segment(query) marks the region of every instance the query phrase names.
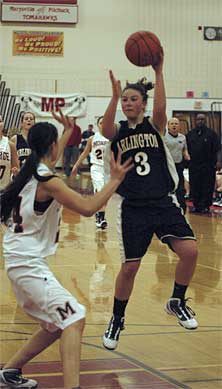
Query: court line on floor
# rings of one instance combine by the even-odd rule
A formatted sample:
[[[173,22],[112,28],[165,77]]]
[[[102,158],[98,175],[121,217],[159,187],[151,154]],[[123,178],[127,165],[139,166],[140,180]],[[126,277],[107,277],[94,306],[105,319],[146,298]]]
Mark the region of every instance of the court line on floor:
[[[202,379],[196,380],[186,380],[183,382],[192,383],[199,383],[214,382],[222,382],[222,378],[218,378],[220,379],[206,379],[200,380]]]
[[[146,323],[142,324],[138,323],[134,323],[130,324],[127,324],[127,328],[130,327],[174,327],[178,328],[178,325],[176,324],[152,324]],[[25,325],[38,326],[40,325],[36,322],[17,322],[19,323],[13,322],[1,322],[0,320],[0,325]],[[222,325],[205,325],[201,326],[198,326],[198,327],[197,331],[192,331],[194,332],[192,333],[196,333],[200,331],[200,329],[207,328],[211,329],[212,328],[217,328],[222,329]],[[106,326],[107,324],[107,322],[103,323],[92,323],[86,322],[86,325],[91,326]],[[188,330],[184,333],[188,333],[193,332]],[[5,330],[0,330],[0,332],[3,331]],[[184,331],[181,331],[182,334]]]
[[[107,351],[107,353],[111,353],[125,359],[133,364],[158,377],[163,379],[172,384],[176,385],[180,388],[187,389],[191,389],[190,387],[180,382],[179,382],[173,378],[149,366],[126,354],[116,351],[109,351],[104,349],[104,347],[89,343],[83,342],[81,343],[86,346],[90,346],[104,351]]]
[[[184,367],[180,366],[182,367],[171,367],[167,368],[163,367],[158,367],[158,370],[164,371],[168,371],[172,370],[172,371],[192,369],[209,368],[209,367],[212,368],[216,367],[214,368],[221,367],[222,365],[220,364],[209,364],[205,365],[189,366]]]

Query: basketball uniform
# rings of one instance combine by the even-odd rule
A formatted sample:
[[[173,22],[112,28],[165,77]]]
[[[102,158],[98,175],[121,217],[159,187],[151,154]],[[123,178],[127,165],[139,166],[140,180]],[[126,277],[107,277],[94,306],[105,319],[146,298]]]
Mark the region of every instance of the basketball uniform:
[[[18,158],[19,158],[20,168],[24,163],[25,161],[31,153],[31,150],[25,138],[21,134],[17,134],[16,146]]]
[[[10,182],[11,168],[11,150],[9,142],[9,140],[7,137],[3,136],[0,140],[0,190],[4,189],[8,184]]]
[[[180,133],[176,136],[171,135],[169,132],[165,132],[167,133],[164,136],[164,140],[171,153],[172,156],[175,163],[176,164],[178,164],[182,162],[183,160],[183,152],[186,148],[187,150],[186,137],[182,134]]]
[[[155,233],[162,242],[169,244],[169,238],[190,239],[195,239],[192,231],[182,213],[174,193],[178,184],[178,177],[173,159],[168,149],[165,145],[160,135],[153,125],[151,119],[145,117],[142,123],[138,124],[135,128],[128,128],[128,121],[121,121],[119,129],[111,144],[111,149],[116,157],[118,153],[118,146],[122,152],[122,162],[132,157],[135,167],[127,173],[124,180],[117,189],[117,192],[120,196],[120,200],[118,216],[118,229],[120,240],[120,251],[123,262],[131,260],[139,260],[145,254],[154,234]]]
[[[12,213],[12,220],[10,221],[3,240],[3,249],[5,260],[5,267],[17,298],[18,303],[27,313],[40,322],[45,329],[52,332],[59,329],[63,329],[85,316],[85,308],[65,289],[61,285],[50,270],[46,261],[46,257],[55,253],[58,243],[58,235],[59,223],[61,216],[61,206],[56,200],[52,199],[46,202],[36,202],[35,199],[38,182],[33,176],[19,194],[17,202]],[[39,164],[38,171],[38,175],[45,175],[52,172],[43,164]]]
[[[184,214],[186,211],[185,193],[184,182],[184,177],[183,173],[184,169],[183,152],[187,149],[186,138],[183,134],[179,133],[175,136],[171,134],[168,131],[164,136],[164,141],[167,146],[168,147],[174,161],[179,179],[178,187],[177,188],[176,193],[178,201],[181,207],[184,211]]]
[[[109,142],[109,140],[103,136],[100,132],[97,132],[92,138],[92,144],[90,156],[91,168],[90,167],[91,176],[93,184],[94,192],[101,191],[104,185],[104,151],[106,146]]]

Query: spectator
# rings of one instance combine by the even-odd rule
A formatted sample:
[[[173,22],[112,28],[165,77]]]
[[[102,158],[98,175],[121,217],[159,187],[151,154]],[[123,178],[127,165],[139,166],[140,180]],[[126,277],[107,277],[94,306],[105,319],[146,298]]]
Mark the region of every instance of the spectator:
[[[179,179],[178,187],[176,191],[177,199],[185,214],[186,210],[185,194],[184,177],[183,173],[184,167],[184,160],[190,161],[190,157],[187,149],[186,138],[183,134],[179,132],[180,128],[180,123],[179,119],[172,117],[168,122],[168,130],[165,134],[164,139],[169,149],[175,164]]]
[[[82,135],[82,139],[80,147],[80,152],[82,153],[84,150],[86,146],[88,139],[96,133],[93,130],[93,125],[91,124],[89,124],[87,130],[83,131]],[[88,165],[90,166],[90,155],[87,156]]]
[[[206,116],[201,113],[196,115],[196,127],[192,129],[187,135],[187,143],[188,149],[191,159],[189,165],[189,177],[191,194],[194,207],[193,212],[204,213],[209,213],[209,208],[212,204],[214,188],[215,188],[216,166],[219,158],[220,144],[219,139],[215,131],[206,126]]]
[[[81,142],[81,129],[76,123],[76,117],[70,117],[71,120],[73,124],[73,130],[71,135],[64,150],[64,170],[66,177],[69,177],[71,172],[71,165],[73,166],[76,162],[78,160],[79,154],[79,146]]]

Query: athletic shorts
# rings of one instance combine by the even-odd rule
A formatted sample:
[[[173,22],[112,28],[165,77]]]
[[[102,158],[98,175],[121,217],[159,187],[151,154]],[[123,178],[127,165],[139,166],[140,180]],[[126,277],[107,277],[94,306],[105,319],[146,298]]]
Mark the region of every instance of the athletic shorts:
[[[129,205],[122,201],[119,206],[117,227],[119,238],[121,259],[123,263],[132,260],[140,260],[145,254],[150,244],[154,234],[164,243],[168,244],[171,249],[170,242],[171,238],[185,240],[196,240],[193,232],[182,212],[180,207],[173,204],[168,207],[163,208],[147,207],[149,206],[136,207]]]
[[[91,168],[91,177],[93,185],[94,193],[97,192],[101,191],[104,185],[104,167],[102,166],[96,165],[92,165]]]
[[[85,308],[83,305],[79,304],[75,297],[60,284],[48,267],[46,260],[42,258],[40,259],[32,258],[34,259],[27,259],[25,264],[24,258],[22,261],[18,259],[16,266],[14,260],[12,265],[11,261],[6,259],[5,264],[8,276],[11,282],[18,303],[27,314],[39,322],[43,328],[53,333],[59,329],[63,330],[70,325],[85,317]]]

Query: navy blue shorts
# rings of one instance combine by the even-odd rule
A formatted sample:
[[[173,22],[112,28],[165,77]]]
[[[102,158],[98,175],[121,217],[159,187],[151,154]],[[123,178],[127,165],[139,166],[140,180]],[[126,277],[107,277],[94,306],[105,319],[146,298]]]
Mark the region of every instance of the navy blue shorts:
[[[119,224],[120,244],[121,255],[123,262],[132,259],[139,259],[144,256],[150,244],[154,234],[164,243],[168,244],[170,248],[170,239],[174,238],[184,240],[196,240],[193,232],[191,228],[179,207],[174,204],[164,208],[143,206],[141,207],[137,207],[127,204],[123,201],[121,205]]]

